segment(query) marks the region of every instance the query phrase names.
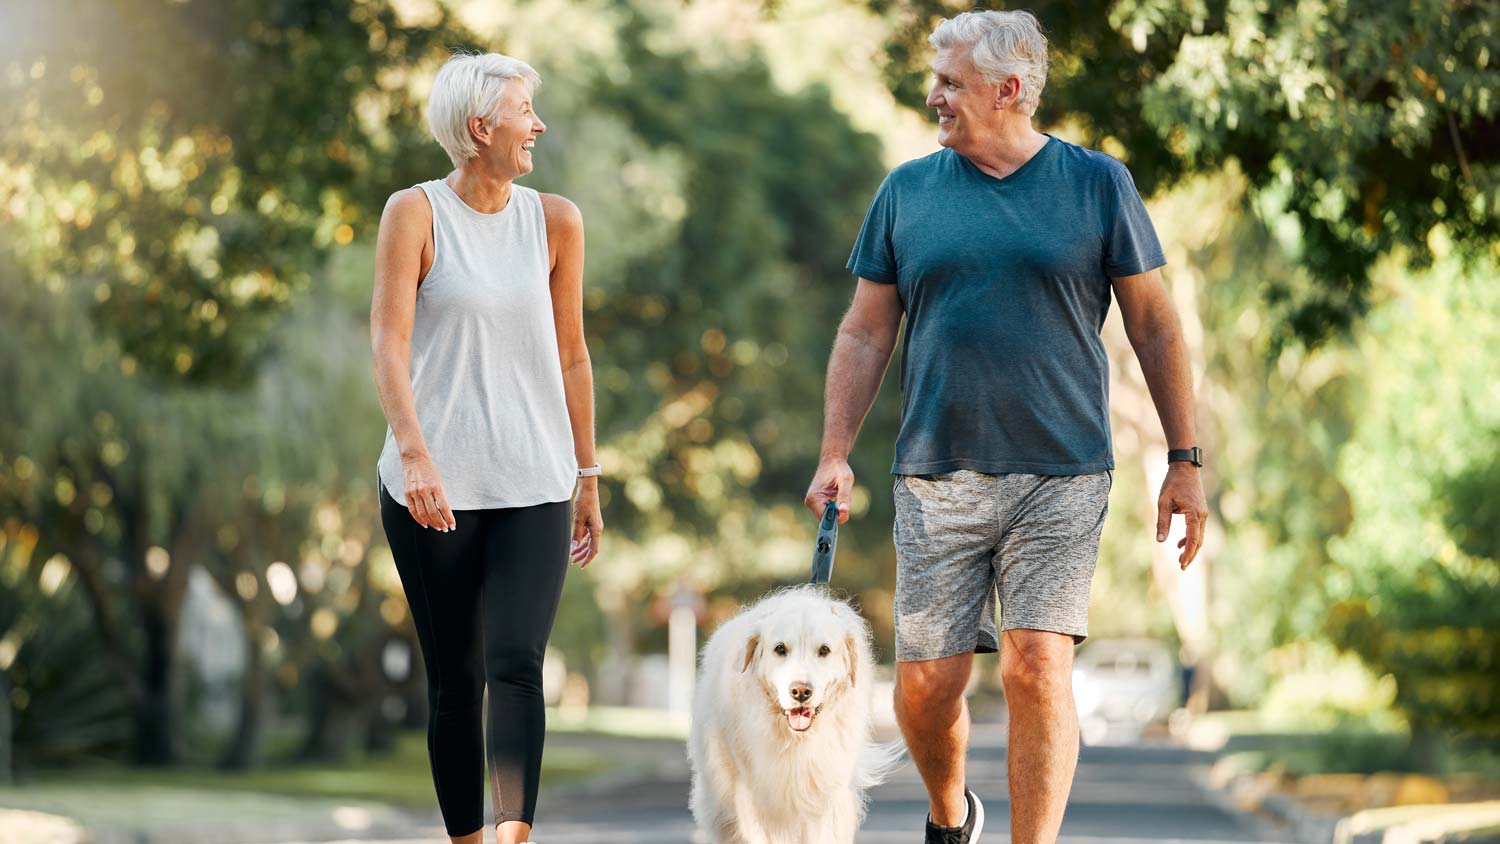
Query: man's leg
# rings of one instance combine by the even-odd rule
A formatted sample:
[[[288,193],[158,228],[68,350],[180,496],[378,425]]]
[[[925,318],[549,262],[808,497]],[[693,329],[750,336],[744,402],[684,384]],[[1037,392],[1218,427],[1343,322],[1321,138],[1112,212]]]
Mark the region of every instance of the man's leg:
[[[895,713],[907,746],[927,789],[930,799],[930,813],[934,824],[953,828],[964,823],[967,810],[965,794],[965,757],[968,743],[970,723],[964,692],[971,672],[973,653],[963,653],[938,659],[897,663]]]
[[[895,606],[897,679],[895,702],[896,717],[929,794],[931,822],[939,828],[965,826],[969,808],[965,787],[965,758],[969,735],[969,717],[964,696],[975,652],[995,652],[1000,645],[996,615],[995,549],[1000,537],[996,503],[996,476],[963,470],[934,476],[899,476],[893,488],[896,517],[894,536],[897,558]],[[976,828],[983,811],[974,817]]]
[[[1001,672],[1010,714],[1008,761],[1011,794],[1012,844],[1054,844],[1058,835],[1076,767],[1079,744],[1078,719],[1071,686],[1073,649],[1087,634],[1088,607],[1101,530],[1106,517],[1112,476],[1107,472],[1075,476],[1005,475],[1002,498],[1011,504],[1006,515],[1007,528],[996,560],[1006,629],[1002,637]]]
[[[1071,684],[1074,643],[1073,636],[1028,629],[1015,629],[1004,631],[1001,660],[1002,676],[1009,713],[1008,775],[1010,784],[1012,844],[1053,844],[1057,839],[1074,776],[1079,750],[1079,726]]]

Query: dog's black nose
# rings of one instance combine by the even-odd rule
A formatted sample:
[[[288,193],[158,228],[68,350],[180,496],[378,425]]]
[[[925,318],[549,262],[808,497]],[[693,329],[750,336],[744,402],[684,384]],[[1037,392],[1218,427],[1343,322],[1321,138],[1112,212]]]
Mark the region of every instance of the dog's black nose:
[[[813,693],[812,687],[805,683],[793,683],[790,688],[791,696],[799,703],[806,703],[811,697]]]

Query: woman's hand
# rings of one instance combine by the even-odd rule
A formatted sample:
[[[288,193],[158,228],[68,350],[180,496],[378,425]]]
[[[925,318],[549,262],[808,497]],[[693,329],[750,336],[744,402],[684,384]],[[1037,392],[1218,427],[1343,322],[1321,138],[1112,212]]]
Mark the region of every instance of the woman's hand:
[[[604,527],[600,510],[597,477],[586,477],[579,480],[579,488],[574,504],[574,523],[570,556],[570,562],[577,564],[584,569],[598,554]]]
[[[425,527],[446,532],[456,528],[456,521],[446,498],[439,472],[429,456],[402,458],[405,498],[408,510],[416,521]]]

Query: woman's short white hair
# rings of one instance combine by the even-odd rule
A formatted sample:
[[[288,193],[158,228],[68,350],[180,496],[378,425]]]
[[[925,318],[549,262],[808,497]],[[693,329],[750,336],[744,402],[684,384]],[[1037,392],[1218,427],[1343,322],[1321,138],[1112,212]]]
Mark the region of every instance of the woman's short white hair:
[[[490,123],[497,119],[503,90],[509,79],[521,79],[525,84],[530,96],[540,82],[539,74],[526,62],[497,53],[476,54],[456,53],[440,67],[434,80],[428,102],[428,123],[433,136],[448,154],[456,168],[478,154],[478,148],[468,129],[468,119],[478,116]]]
[[[1035,114],[1046,80],[1048,65],[1048,43],[1035,16],[1028,11],[971,11],[940,22],[928,40],[936,50],[972,45],[971,60],[986,82],[997,85],[1013,75],[1021,81],[1020,95],[1015,108],[1028,116]]]

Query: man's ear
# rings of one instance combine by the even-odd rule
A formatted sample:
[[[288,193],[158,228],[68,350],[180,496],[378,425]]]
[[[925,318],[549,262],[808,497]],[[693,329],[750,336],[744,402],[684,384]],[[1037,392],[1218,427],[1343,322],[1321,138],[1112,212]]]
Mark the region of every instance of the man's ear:
[[[744,654],[741,670],[742,673],[749,670],[750,666],[757,660],[761,638],[758,632],[751,635],[746,644]]]
[[[1020,98],[1022,84],[1019,77],[1012,76],[1004,80],[998,87],[994,104],[995,110],[1004,110],[1014,107]]]

